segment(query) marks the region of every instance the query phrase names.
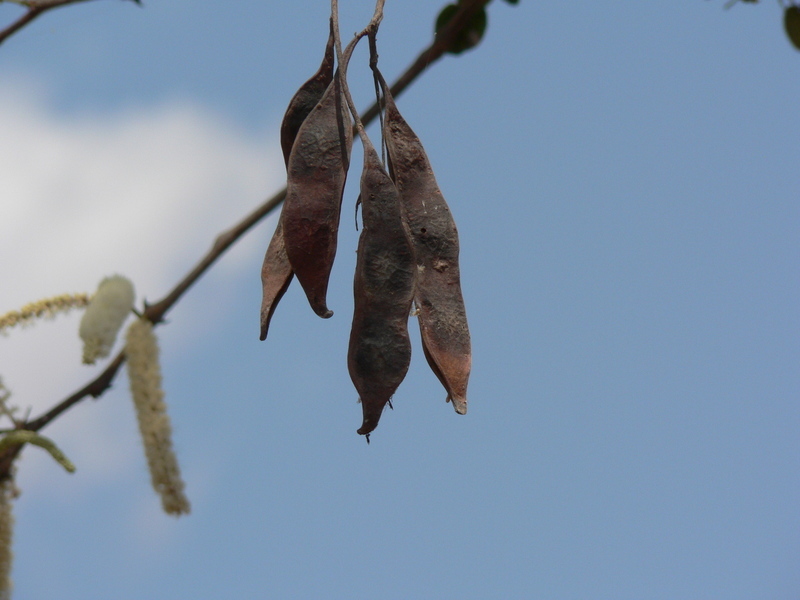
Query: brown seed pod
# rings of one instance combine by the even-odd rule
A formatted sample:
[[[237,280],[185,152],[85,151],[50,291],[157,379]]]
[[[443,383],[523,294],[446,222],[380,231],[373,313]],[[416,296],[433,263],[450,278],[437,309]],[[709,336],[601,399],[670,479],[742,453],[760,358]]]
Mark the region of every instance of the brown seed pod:
[[[326,302],[328,282],[336,251],[341,202],[349,163],[349,156],[352,145],[352,124],[342,100],[338,78],[334,78],[322,98],[302,124],[289,157],[287,191],[281,218],[286,251],[293,270],[304,290],[314,312],[325,319],[334,313],[328,309]]]
[[[281,222],[280,219],[266,252],[261,272],[262,288],[262,302],[260,319],[261,323],[260,340],[266,339],[270,322],[278,303],[288,288],[293,277],[293,272],[285,248]]]
[[[357,262],[354,283],[354,313],[348,352],[348,367],[351,378],[359,394],[363,415],[362,425],[357,432],[365,436],[376,428],[384,408],[404,378],[410,363],[411,349],[407,326],[414,290],[415,267],[413,249],[402,219],[398,191],[381,164],[375,149],[367,140],[364,149],[364,168],[361,180],[362,231],[359,238]]]
[[[334,55],[334,38],[331,24],[331,29],[327,43],[323,60],[317,72],[299,88],[291,100],[283,119],[281,126],[281,145],[285,161],[288,166],[290,153],[300,127],[310,113],[319,102],[333,79]]]
[[[287,169],[291,150],[301,125],[309,114],[322,98],[333,77],[334,53],[334,39],[332,25],[323,60],[317,72],[301,86],[291,100],[283,119],[281,127],[281,144]],[[270,321],[277,305],[287,289],[293,277],[293,272],[285,248],[282,225],[280,219],[265,255],[261,273],[262,285],[261,330],[260,337],[262,341],[266,339]]]
[[[417,308],[423,348],[428,363],[447,391],[447,401],[452,401],[456,413],[465,414],[467,409],[467,387],[471,366],[471,342],[460,284],[458,233],[453,217],[436,181],[427,156],[419,139],[399,113],[386,83],[376,68],[375,72],[384,91],[386,106],[384,134],[393,179],[400,193],[404,218],[408,226],[413,244],[417,269],[414,301]]]

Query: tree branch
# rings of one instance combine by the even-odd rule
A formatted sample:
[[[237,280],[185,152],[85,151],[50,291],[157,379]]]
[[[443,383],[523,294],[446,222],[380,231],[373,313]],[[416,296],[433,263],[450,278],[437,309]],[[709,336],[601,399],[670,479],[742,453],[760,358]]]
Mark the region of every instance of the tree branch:
[[[103,394],[111,385],[119,369],[125,361],[125,353],[121,351],[101,374],[82,388],[56,405],[48,411],[39,417],[24,424],[22,428],[32,431],[38,431],[63,412],[86,397],[91,396],[96,398]]]
[[[222,254],[252,227],[282,203],[287,189],[283,188],[230,229],[220,234],[208,252],[186,276],[161,300],[145,308],[144,317],[156,324],[162,321],[164,316],[180,298],[213,264]],[[442,57],[459,33],[469,22],[473,15],[491,0],[462,0],[458,11],[443,30],[437,35],[431,45],[423,51],[390,88],[393,95],[398,96],[429,66]],[[23,424],[21,428],[32,431],[38,431],[64,412],[88,396],[99,397],[110,387],[119,369],[126,360],[122,350],[101,374],[82,388],[58,403],[39,417]],[[0,480],[7,476],[20,447],[7,448],[0,456]],[[379,113],[377,101],[360,117],[365,125],[375,119]],[[81,0],[52,0],[49,4],[59,5]]]
[[[461,0],[458,11],[442,30],[436,35],[432,44],[422,52],[417,58],[390,87],[391,94],[396,98],[428,67],[442,57],[460,33],[467,25],[475,14],[492,0]],[[374,103],[361,117],[365,125],[372,121],[378,115],[379,109],[378,104]]]
[[[85,2],[90,0],[23,0],[16,2],[29,9],[17,20],[0,32],[0,44],[13,34],[28,24],[42,14],[52,9],[63,6],[80,2]]]

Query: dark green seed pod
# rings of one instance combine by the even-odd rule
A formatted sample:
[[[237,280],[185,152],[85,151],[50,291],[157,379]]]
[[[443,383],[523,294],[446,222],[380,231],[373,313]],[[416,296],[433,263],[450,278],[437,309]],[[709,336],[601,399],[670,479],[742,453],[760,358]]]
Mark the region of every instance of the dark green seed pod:
[[[785,9],[784,16],[784,25],[787,36],[796,49],[800,50],[800,7],[796,5],[790,5]]]
[[[487,25],[487,15],[485,8],[481,8],[472,17],[466,25],[457,35],[447,50],[448,53],[459,54],[478,45],[484,35]],[[435,25],[435,33],[438,34],[450,21],[458,11],[458,4],[449,4],[442,9],[437,18]]]

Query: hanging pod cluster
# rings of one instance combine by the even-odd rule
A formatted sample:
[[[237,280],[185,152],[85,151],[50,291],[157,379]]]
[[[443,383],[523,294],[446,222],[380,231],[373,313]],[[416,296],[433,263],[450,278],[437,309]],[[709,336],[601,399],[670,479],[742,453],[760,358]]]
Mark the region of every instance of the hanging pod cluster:
[[[407,373],[412,352],[407,323],[414,305],[419,322],[424,355],[458,414],[467,413],[467,386],[471,365],[470,338],[460,284],[458,234],[451,212],[439,188],[421,142],[400,114],[389,89],[377,67],[376,26],[369,33],[372,70],[385,112],[382,133],[388,159],[386,168],[365,132],[350,97],[346,79],[347,65],[359,35],[339,55],[339,63],[334,73],[334,39],[337,34],[333,23],[320,69],[292,98],[281,126],[281,142],[287,169],[287,193],[280,219],[266,253],[262,270],[261,340],[265,339],[276,306],[296,274],[314,312],[325,319],[333,315],[327,304],[327,288],[336,251],[341,205],[353,140],[353,118],[365,152],[359,195],[363,225],[358,244],[354,286],[354,311],[348,351],[348,369],[362,405],[363,421],[357,433],[368,436],[377,427],[381,414]]]

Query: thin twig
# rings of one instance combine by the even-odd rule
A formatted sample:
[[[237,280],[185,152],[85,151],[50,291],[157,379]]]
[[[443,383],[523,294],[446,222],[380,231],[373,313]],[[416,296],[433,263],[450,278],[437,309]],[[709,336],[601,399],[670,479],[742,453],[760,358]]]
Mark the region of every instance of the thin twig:
[[[26,0],[17,3],[27,7],[28,10],[16,21],[1,31],[0,32],[0,44],[13,34],[25,26],[45,12],[55,8],[72,4],[89,1],[90,0]]]
[[[376,99],[376,103],[379,107],[379,131],[384,132],[384,118],[385,102],[382,102],[382,90],[377,75],[378,71],[377,30],[372,32],[368,36],[370,60],[369,65],[373,73],[373,77]],[[385,140],[382,134],[381,147],[381,164],[387,165],[386,145]]]
[[[442,57],[461,31],[465,28],[475,14],[483,8],[491,0],[462,0],[458,5],[458,11],[442,30],[435,37],[433,43],[420,54],[417,58],[392,85],[390,89],[393,97],[397,97],[428,67]],[[365,124],[370,123],[378,114],[379,108],[376,102],[366,111],[362,114],[361,119]]]
[[[271,197],[232,228],[219,235],[211,248],[190,272],[161,300],[145,308],[144,316],[156,324],[162,321],[164,316],[180,298],[228,248],[283,201],[286,193],[285,187]],[[423,51],[390,88],[394,97],[398,96],[431,64],[440,58],[472,16],[491,0],[462,0],[458,11],[443,30],[438,34],[431,45]],[[124,352],[120,352],[101,374],[82,388],[58,403],[45,413],[33,420],[25,423],[22,428],[33,431],[39,431],[61,414],[88,396],[99,397],[110,387],[119,369],[125,360]],[[14,460],[21,447],[17,446],[0,453],[0,480],[7,478]],[[369,124],[379,113],[377,102],[360,116],[364,124]]]
[[[331,0],[331,16],[338,63],[339,65],[337,75],[341,89],[355,122],[355,128],[365,145],[369,144],[362,121],[356,108],[347,83],[347,69],[352,52],[360,39],[367,35],[375,35],[382,19],[385,0],[377,0],[373,16],[368,24],[361,32],[357,33],[348,45],[346,50],[343,54],[341,43],[338,15],[338,0]]]
[[[62,413],[89,395],[96,398],[101,395],[109,388],[119,369],[125,361],[125,353],[121,351],[99,376],[79,390],[67,398],[63,400],[45,413],[37,418],[24,424],[23,428],[32,431],[38,431]]]

